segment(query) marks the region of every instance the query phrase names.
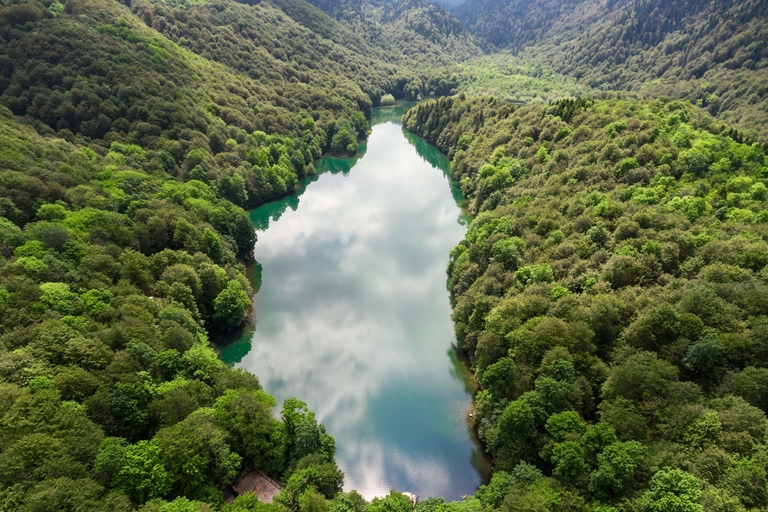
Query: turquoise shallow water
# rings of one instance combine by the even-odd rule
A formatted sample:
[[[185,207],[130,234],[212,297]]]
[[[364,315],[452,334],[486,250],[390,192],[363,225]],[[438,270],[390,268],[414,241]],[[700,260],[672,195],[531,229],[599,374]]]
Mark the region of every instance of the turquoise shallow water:
[[[306,402],[337,441],[337,461],[346,475],[345,490],[356,489],[368,499],[394,489],[416,493],[421,499],[437,495],[452,500],[474,492],[485,473],[485,463],[465,422],[472,401],[463,366],[453,351],[454,336],[446,280],[448,253],[464,236],[467,220],[458,204],[461,195],[447,177],[448,162],[445,156],[421,139],[403,131],[399,123],[403,106],[376,109],[372,132],[360,156],[354,159],[324,158],[316,165],[320,175],[305,181],[299,193],[253,211],[250,215],[258,231],[253,280],[260,288],[254,300],[254,323],[225,343],[221,351],[221,359],[256,373],[265,389],[280,401],[295,396]]]

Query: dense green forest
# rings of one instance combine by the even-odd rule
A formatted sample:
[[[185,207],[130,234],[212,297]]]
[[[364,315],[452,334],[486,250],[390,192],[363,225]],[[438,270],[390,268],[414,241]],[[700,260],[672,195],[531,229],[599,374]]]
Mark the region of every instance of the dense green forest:
[[[427,102],[405,114],[405,127],[435,143],[452,158],[451,171],[476,215],[463,241],[450,253],[449,284],[455,303],[453,315],[460,349],[467,353],[482,389],[476,398],[475,425],[496,466],[493,481],[475,496],[487,507],[511,510],[764,510],[767,466],[768,355],[765,351],[768,304],[767,159],[760,145],[740,143],[741,136],[691,104],[676,101],[564,100],[548,105],[521,107],[493,98],[469,99],[463,96]]]
[[[456,9],[455,14],[473,34],[493,45],[511,50],[518,57],[549,65],[558,73],[578,79],[581,84],[595,89],[631,91],[640,98],[668,97],[689,99],[724,121],[738,126],[763,142],[768,140],[765,130],[768,108],[767,68],[768,6],[763,1],[697,0],[668,2],[640,0],[619,1],[579,0],[468,0]]]
[[[247,210],[292,192],[324,153],[350,156],[367,136],[372,106],[463,93],[425,103],[405,114],[405,126],[445,151],[474,220],[461,244],[451,253],[449,275],[457,337],[481,388],[475,403],[474,426],[495,464],[494,479],[465,501],[422,500],[416,512],[543,511],[732,511],[768,509],[768,229],[768,163],[763,145],[768,141],[768,8],[763,1],[469,0],[452,13],[431,1],[251,0],[2,0],[0,15],[0,511],[296,512],[410,512],[411,502],[397,491],[367,504],[357,492],[341,493],[343,475],[334,461],[335,441],[300,399],[287,400],[276,419],[274,398],[263,391],[257,377],[219,362],[208,335],[237,329],[249,315],[253,290],[245,274],[256,238]],[[252,467],[284,483],[274,504],[259,503],[251,494],[225,504],[225,486]]]
[[[388,55],[399,55],[407,63],[417,62],[431,68],[455,64],[480,55],[482,52],[470,34],[458,20],[444,8],[426,0],[397,0],[390,2],[366,2],[334,0],[312,0],[312,3],[327,13],[343,22],[372,45],[383,50]],[[443,91],[439,95],[449,94],[451,91]]]
[[[135,170],[147,156],[138,145],[114,143],[104,158],[88,147],[75,146],[61,139],[50,140],[9,119],[6,111],[0,119],[0,142],[3,171],[0,176],[2,256],[0,275],[0,391],[2,406],[0,429],[0,509],[5,510],[130,510],[150,500],[147,510],[173,510],[152,499],[182,497],[217,504],[224,498],[219,488],[245,468],[257,466],[280,477],[315,470],[335,489],[341,477],[333,461],[334,442],[300,401],[286,402],[279,422],[271,417],[274,400],[263,392],[256,377],[222,364],[208,344],[207,330],[227,330],[239,325],[250,306],[250,286],[238,261],[251,251],[256,236],[244,210],[217,195],[214,188],[200,180],[182,182]]]
[[[487,55],[460,63],[450,69],[456,83],[456,90],[464,93],[469,96],[493,96],[520,104],[539,103],[594,94],[593,90],[576,79],[556,72],[551,65],[531,59],[524,59],[505,53]]]
[[[255,376],[222,364],[209,345],[209,333],[236,329],[250,312],[252,290],[242,264],[250,259],[256,235],[245,209],[290,192],[324,152],[352,155],[367,132],[371,107],[385,94],[414,98],[429,94],[438,81],[401,66],[397,56],[386,58],[351,32],[305,3],[245,5],[232,2],[201,4],[70,0],[66,2],[11,2],[0,5],[0,401],[0,511],[144,510],[148,511],[328,509],[330,498],[342,511],[367,506],[358,495],[338,495],[343,478],[334,461],[334,441],[300,400],[288,400],[274,420],[275,400],[264,392]],[[285,489],[274,505],[258,504],[250,495],[224,506],[223,488],[247,468],[257,468],[282,481]]]

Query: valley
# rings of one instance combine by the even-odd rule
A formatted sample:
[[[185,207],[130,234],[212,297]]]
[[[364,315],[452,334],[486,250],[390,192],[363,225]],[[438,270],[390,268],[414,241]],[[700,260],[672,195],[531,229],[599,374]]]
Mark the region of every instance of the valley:
[[[321,174],[297,194],[251,212],[259,240],[255,248],[258,271],[253,325],[222,346],[221,359],[259,375],[264,388],[281,400],[300,395],[337,440],[336,460],[345,474],[345,490],[356,490],[367,499],[385,495],[393,488],[424,496],[442,496],[453,501],[474,492],[489,471],[466,423],[472,399],[456,352],[444,271],[450,249],[462,238],[468,221],[456,203],[458,192],[446,178],[448,160],[433,147],[403,132],[399,122],[404,106],[374,108],[372,132],[358,159],[323,158],[315,166]]]
[[[762,2],[622,0],[469,0],[455,5],[416,0],[65,0],[6,0],[0,11],[0,511],[283,512],[412,512],[405,490],[418,494],[417,512],[624,511],[759,511],[768,507],[768,329],[768,170],[767,6]],[[270,504],[247,493],[227,502],[228,485],[249,469],[259,470],[283,486]]]

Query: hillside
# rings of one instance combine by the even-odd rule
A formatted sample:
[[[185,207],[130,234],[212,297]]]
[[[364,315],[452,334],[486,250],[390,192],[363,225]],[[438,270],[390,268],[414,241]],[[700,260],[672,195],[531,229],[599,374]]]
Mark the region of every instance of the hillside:
[[[130,4],[133,12],[149,26],[154,28],[176,43],[209,60],[225,64],[228,68],[258,81],[279,83],[283,88],[296,86],[291,83],[307,84],[317,89],[326,87],[328,78],[339,77],[339,86],[349,87],[347,80],[362,88],[375,100],[391,87],[388,76],[397,71],[382,60],[382,53],[367,44],[344,27],[305,2],[286,0],[248,5],[231,1],[206,3],[181,1],[171,2],[141,0]],[[296,103],[288,107],[293,108],[299,103],[306,104],[311,99],[294,94],[296,90],[286,90],[284,95]]]
[[[289,460],[277,451],[269,455],[272,431],[284,428],[269,413],[275,402],[260,390],[258,378],[220,363],[208,343],[207,330],[228,330],[240,324],[249,308],[252,290],[236,258],[246,258],[256,238],[247,214],[201,181],[178,182],[157,171],[138,171],[148,153],[134,144],[113,143],[106,156],[58,138],[46,138],[11,119],[6,108],[0,114],[0,251],[0,399],[3,403],[0,426],[0,506],[5,510],[130,510],[154,497],[184,495],[192,499],[219,500],[217,486],[255,462],[271,472],[281,472]],[[247,413],[259,431],[244,431],[234,416]],[[318,436],[323,432],[310,415],[296,404],[297,421],[309,420]]]
[[[372,102],[409,82],[353,34],[329,18],[325,33],[305,24],[318,12],[307,4],[248,6],[231,2],[196,4],[135,2],[129,7],[110,0],[5,3],[0,10],[0,341],[0,511],[110,511],[254,510],[251,497],[224,507],[222,489],[246,469],[256,467],[293,487],[280,507],[292,508],[293,491],[316,501],[336,498],[344,478],[334,462],[334,441],[300,400],[285,401],[279,420],[273,419],[274,398],[264,393],[256,377],[221,363],[209,345],[209,333],[234,330],[248,318],[253,293],[242,264],[252,258],[255,233],[245,208],[290,193],[323,152],[350,155],[366,135]]]
[[[482,55],[482,50],[464,27],[447,9],[436,3],[425,0],[396,0],[389,2],[380,1],[366,2],[359,0],[311,0],[313,4],[331,16],[343,22],[357,34],[376,47],[405,66],[412,66],[416,63],[432,68],[433,72],[444,66],[455,64]],[[449,90],[439,94],[450,94]]]
[[[533,0],[470,0],[456,9],[456,15],[473,34],[500,48],[507,48],[522,58],[549,64],[559,73],[578,79],[583,85],[600,90],[626,90],[644,98],[665,97],[690,99],[725,122],[737,125],[762,141],[768,140],[764,127],[768,119],[768,90],[765,86],[768,28],[768,6],[759,0],[736,2],[720,0],[671,2],[631,0],[624,1],[576,0],[563,1]]]
[[[223,51],[219,54],[229,67],[187,50],[147,26],[123,6],[110,0],[89,2],[70,1],[64,6],[54,2],[49,9],[35,2],[6,7],[0,15],[20,21],[3,25],[0,35],[5,42],[0,48],[0,60],[5,71],[0,86],[0,102],[45,137],[55,134],[73,143],[84,144],[104,155],[115,142],[137,145],[149,153],[143,169],[158,169],[182,179],[196,178],[212,183],[237,204],[252,206],[285,192],[297,178],[312,170],[312,161],[326,150],[344,154],[354,151],[354,141],[365,136],[372,99],[342,70],[319,70],[311,75],[259,49],[260,60],[249,60],[251,67],[236,71],[235,52]],[[277,152],[265,160],[249,154],[258,145],[247,135],[264,131],[286,139],[279,139],[285,159]],[[204,38],[200,37],[198,52],[205,54]],[[268,73],[257,74],[253,62]],[[18,10],[28,10],[22,23]],[[273,7],[268,15],[280,16]],[[378,92],[375,81],[369,86]]]
[[[542,61],[517,57],[505,51],[490,54],[464,61],[450,68],[451,77],[455,84],[455,93],[462,92],[471,97],[492,96],[519,104],[539,103],[592,95],[596,92],[575,78],[556,72],[552,66]]]
[[[764,487],[767,396],[768,358],[763,348],[768,290],[768,219],[766,215],[768,160],[759,145],[739,144],[738,136],[703,111],[682,102],[655,101],[647,102],[566,100],[547,106],[520,107],[492,98],[470,100],[461,96],[424,103],[405,114],[404,126],[436,144],[451,157],[451,172],[476,215],[464,240],[452,251],[448,272],[459,348],[467,353],[483,390],[476,396],[475,424],[495,463],[494,484],[477,492],[479,499],[503,510],[528,510],[532,503],[571,503],[571,510],[612,510],[586,507],[589,502],[615,506],[620,510],[671,510],[655,503],[669,492],[692,510],[756,509],[768,503],[741,485],[747,478]]]
[[[455,15],[472,34],[497,47],[518,50],[539,41],[545,37],[553,26],[564,19],[583,15],[576,10],[592,7],[601,3],[593,0],[467,0],[453,10]]]

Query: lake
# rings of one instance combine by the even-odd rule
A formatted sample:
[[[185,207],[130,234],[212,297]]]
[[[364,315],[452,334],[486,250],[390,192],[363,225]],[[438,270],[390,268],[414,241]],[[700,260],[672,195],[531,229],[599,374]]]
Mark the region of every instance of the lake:
[[[438,495],[452,501],[475,491],[489,470],[466,421],[472,399],[466,369],[456,354],[446,271],[450,251],[463,237],[469,220],[460,208],[461,194],[448,177],[448,159],[433,146],[402,129],[399,121],[405,106],[375,108],[371,135],[361,146],[362,155],[351,159],[326,157],[315,164],[319,174],[303,181],[298,193],[250,212],[259,235],[254,252],[257,263],[253,278],[258,290],[254,300],[254,322],[221,349],[221,359],[257,374],[265,390],[281,401],[294,396],[306,402],[337,442],[337,463],[345,474],[345,490],[357,489],[367,499],[387,494],[391,488],[415,493],[421,499]]]

